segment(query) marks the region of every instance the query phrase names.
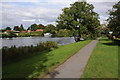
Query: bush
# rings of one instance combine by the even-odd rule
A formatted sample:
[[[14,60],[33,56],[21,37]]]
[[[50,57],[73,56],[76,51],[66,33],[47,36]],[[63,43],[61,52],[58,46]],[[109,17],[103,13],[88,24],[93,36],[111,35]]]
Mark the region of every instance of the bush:
[[[35,55],[39,53],[42,53],[44,51],[49,51],[53,48],[57,48],[58,47],[56,43],[51,41],[48,41],[44,43],[40,43],[36,45],[38,46],[32,46],[34,45],[28,46],[20,46],[22,47],[11,46],[10,48],[6,47],[4,47],[0,50],[2,50],[2,54],[3,64],[5,64],[17,61],[25,58],[31,56]]]
[[[82,37],[83,39],[87,39],[87,35],[85,34],[83,34]]]
[[[46,41],[48,42],[44,43],[44,47],[49,50],[52,48],[57,48],[57,46],[58,48],[57,43],[50,41]]]

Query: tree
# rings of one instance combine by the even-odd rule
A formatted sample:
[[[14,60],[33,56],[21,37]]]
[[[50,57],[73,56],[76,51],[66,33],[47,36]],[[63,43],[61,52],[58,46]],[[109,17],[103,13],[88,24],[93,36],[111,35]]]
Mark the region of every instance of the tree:
[[[10,27],[6,27],[6,30],[11,30],[11,28]]]
[[[112,11],[109,12],[109,16],[110,15],[108,19],[109,25],[108,23],[108,28],[111,29],[109,30],[114,32],[112,33],[116,36],[120,35],[120,1],[114,5]]]
[[[100,25],[100,23],[98,19],[99,18],[97,13],[93,11],[94,8],[92,4],[88,4],[87,2],[75,2],[75,3],[70,5],[70,7],[67,7],[61,10],[63,11],[62,14],[60,14],[59,18],[58,16],[57,25],[58,29],[66,29],[73,30],[75,34],[76,31],[78,31],[79,36],[81,37],[82,34],[88,34],[90,33],[95,34],[97,33],[95,29]]]
[[[39,24],[37,29],[44,29],[45,28],[43,24]]]
[[[56,29],[57,28],[53,25],[51,24],[47,24],[49,25],[45,26],[45,32],[53,33]]]
[[[20,31],[20,30],[19,26],[14,26],[13,30]]]
[[[20,28],[20,31],[25,31],[25,30],[22,24],[21,25],[19,28]]]
[[[36,31],[38,27],[38,25],[37,24],[33,24],[29,27],[28,27],[27,31],[28,30]]]

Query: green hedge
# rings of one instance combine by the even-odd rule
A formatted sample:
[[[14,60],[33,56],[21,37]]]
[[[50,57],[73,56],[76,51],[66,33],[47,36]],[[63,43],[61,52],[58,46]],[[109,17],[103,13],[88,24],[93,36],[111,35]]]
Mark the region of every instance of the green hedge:
[[[41,52],[42,53],[44,51],[49,51],[54,48],[57,48],[58,46],[55,42],[49,41],[48,41],[44,43],[40,43],[36,45],[38,46],[32,46],[34,45],[28,46],[23,46],[19,47],[13,46],[9,48],[8,47],[4,47],[0,50],[2,50],[2,54],[3,64],[5,64],[13,62],[20,60],[29,56],[36,55],[36,54]]]

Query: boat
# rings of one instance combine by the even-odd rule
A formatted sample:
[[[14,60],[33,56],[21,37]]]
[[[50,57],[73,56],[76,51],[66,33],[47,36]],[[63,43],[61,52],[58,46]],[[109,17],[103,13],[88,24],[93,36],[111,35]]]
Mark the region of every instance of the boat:
[[[46,33],[45,32],[44,37],[51,37],[53,35],[50,33]]]

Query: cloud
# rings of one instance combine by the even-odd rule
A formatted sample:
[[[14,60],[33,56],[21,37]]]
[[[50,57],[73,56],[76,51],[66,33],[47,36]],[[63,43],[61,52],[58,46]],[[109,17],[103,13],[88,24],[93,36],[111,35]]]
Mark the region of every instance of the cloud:
[[[46,24],[51,22],[51,23],[55,22],[58,16],[61,12],[61,9],[57,9],[46,7],[45,7],[38,5],[36,7],[32,6],[29,6],[29,8],[25,6],[21,6],[20,4],[20,6],[11,4],[4,3],[2,7],[3,7],[2,13],[3,15],[2,14],[3,19],[2,19],[4,27],[9,26],[13,27],[15,25],[19,25],[23,23],[24,25],[29,26],[33,23],[38,23],[38,24],[42,22],[43,22],[44,25],[46,25]],[[29,21],[27,22],[23,20],[27,20],[29,19],[33,19],[36,21],[31,22],[33,21]]]
[[[62,13],[61,9],[63,9],[65,7],[69,7],[70,5],[71,4],[79,0],[58,0],[60,1],[56,0],[36,0],[32,1],[34,0],[28,1],[30,0],[23,0],[25,1],[20,0],[17,2],[13,2],[17,0],[10,0],[12,1],[8,0],[9,1],[5,0],[4,0],[1,6],[2,6],[2,12],[1,10],[2,16],[2,23],[3,27],[9,26],[12,27],[16,25],[20,25],[21,24],[25,25],[26,28],[30,26],[31,24],[35,23],[39,24],[41,23],[45,25],[49,24],[52,23],[50,24],[55,24],[56,20],[60,13]],[[99,15],[100,13],[100,18],[101,22],[105,22],[103,21],[108,18],[108,14],[106,12],[112,8],[112,5],[114,5],[114,2],[95,2],[93,1],[97,1],[95,0],[86,0],[88,1],[95,6],[95,10]],[[25,21],[25,20],[29,20],[30,21]],[[101,0],[97,0],[98,1],[99,1]],[[113,1],[115,0],[110,0]],[[117,3],[117,0],[116,1]]]
[[[120,0],[85,0],[88,2],[118,2]]]
[[[112,6],[116,3],[114,2],[90,2],[95,6],[94,11],[97,12],[99,14],[101,23],[104,23],[107,18],[108,20],[109,15],[109,11],[107,10],[112,10]]]

